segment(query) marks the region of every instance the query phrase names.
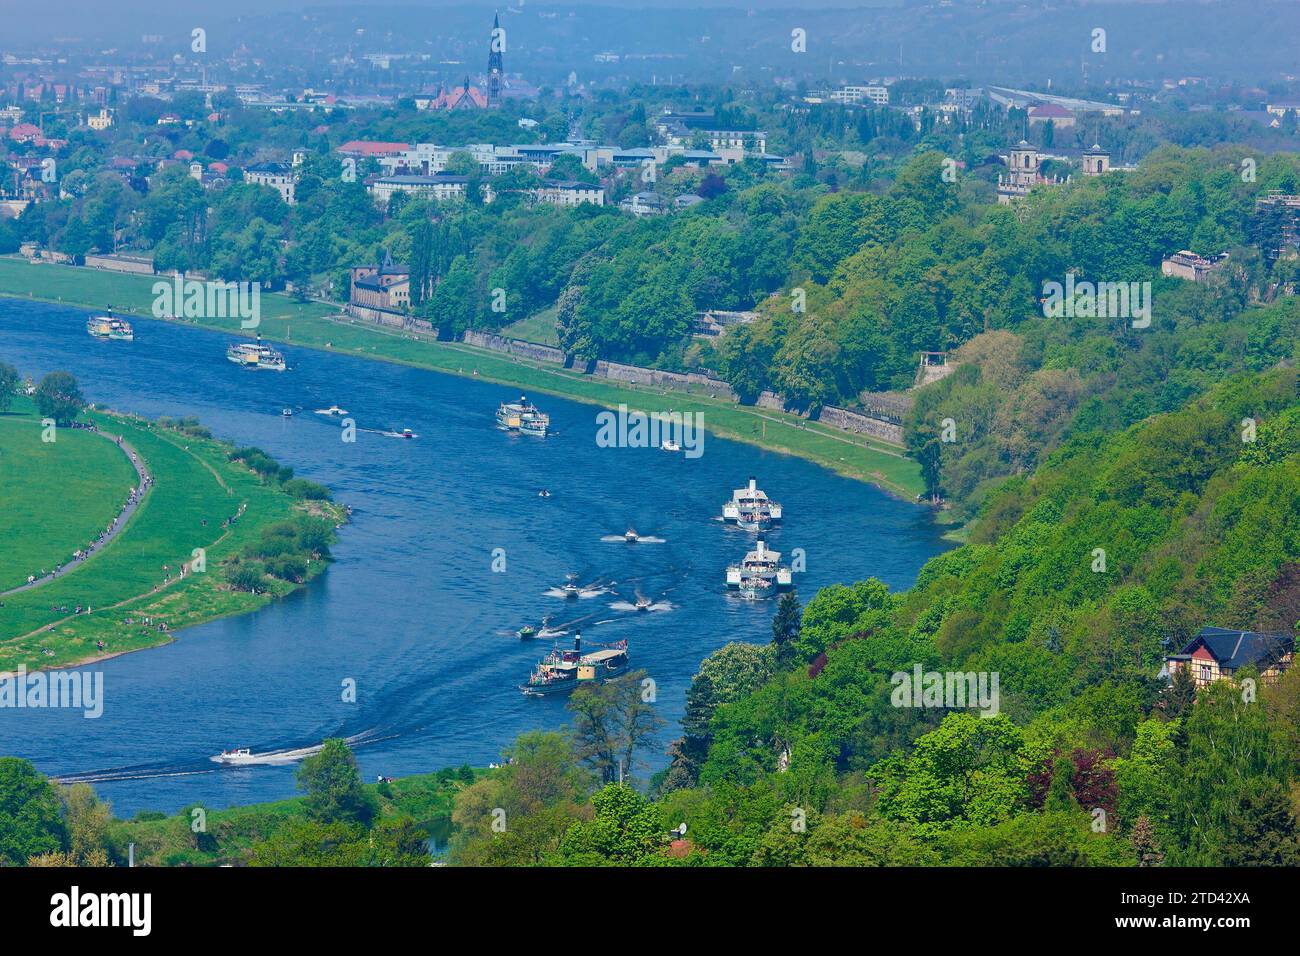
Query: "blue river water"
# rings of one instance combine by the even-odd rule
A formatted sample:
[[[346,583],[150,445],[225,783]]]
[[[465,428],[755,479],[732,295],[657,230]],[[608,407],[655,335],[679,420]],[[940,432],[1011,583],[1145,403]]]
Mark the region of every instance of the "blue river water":
[[[328,571],[302,590],[257,612],[183,630],[173,644],[100,662],[107,700],[100,720],[67,710],[0,710],[0,754],[26,757],[48,774],[89,780],[120,816],[151,808],[171,812],[192,803],[218,807],[291,796],[296,764],[224,768],[207,759],[224,748],[244,745],[256,751],[311,746],[330,736],[359,737],[355,751],[365,780],[494,761],[521,731],[565,725],[564,698],[526,698],[517,688],[550,643],[518,640],[514,629],[550,613],[556,625],[578,621],[586,645],[628,639],[632,664],[656,680],[660,711],[670,722],[641,773],[666,763],[661,750],[676,734],[690,680],[704,656],[731,640],[768,641],[774,601],[747,602],[725,593],[724,569],[753,545],[754,535],[718,523],[722,503],[751,476],[786,509],[784,525],[766,536],[776,550],[805,549],[808,570],[795,579],[803,601],[824,585],[876,576],[895,588],[909,587],[924,561],[948,547],[924,510],[802,460],[707,436],[699,459],[657,450],[597,447],[596,407],[537,395],[557,434],[542,440],[498,431],[492,418],[498,402],[518,395],[509,387],[286,345],[287,373],[248,371],[226,361],[224,335],[157,321],[137,319],[135,343],[100,342],[86,335],[84,310],[0,298],[0,358],[33,378],[57,369],[74,373],[89,401],[150,417],[194,415],[222,438],[263,448],[299,475],[324,483],[355,510]],[[570,603],[545,594],[569,573],[614,584],[615,593]],[[312,411],[335,403],[348,411],[360,427],[355,444],[341,442],[339,424]],[[610,607],[639,591],[671,609],[639,614]],[[631,527],[664,543],[636,545],[600,541]],[[404,442],[378,433],[405,426],[420,437]],[[505,549],[506,571],[492,572],[492,551]],[[343,701],[346,680],[356,681],[356,702]]]

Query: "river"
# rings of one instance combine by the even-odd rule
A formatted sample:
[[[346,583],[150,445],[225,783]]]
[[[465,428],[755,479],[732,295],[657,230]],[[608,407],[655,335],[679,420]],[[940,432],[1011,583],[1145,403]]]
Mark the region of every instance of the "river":
[[[550,612],[559,624],[579,619],[585,644],[628,640],[632,662],[656,681],[658,706],[670,723],[640,774],[664,765],[663,747],[676,734],[689,682],[703,657],[731,640],[768,641],[775,601],[746,602],[724,592],[723,570],[752,546],[753,536],[712,520],[750,474],[785,508],[785,525],[766,536],[776,550],[805,549],[808,570],[795,579],[805,602],[819,586],[877,576],[895,589],[909,587],[924,561],[948,547],[924,510],[805,461],[708,436],[699,459],[657,450],[597,447],[596,407],[537,395],[557,434],[542,440],[497,430],[493,410],[518,392],[505,387],[398,365],[285,346],[288,373],[247,371],[225,361],[225,335],[138,318],[135,343],[99,342],[85,334],[85,310],[0,298],[0,358],[33,378],[57,369],[74,373],[89,401],[150,417],[195,415],[223,439],[263,448],[301,476],[324,483],[355,510],[328,571],[302,590],[257,612],[184,630],[171,645],[103,661],[105,710],[97,721],[70,710],[0,710],[0,754],[26,757],[47,774],[90,781],[121,817],[146,809],[173,812],[195,802],[213,808],[292,796],[295,765],[220,768],[207,757],[232,745],[260,751],[313,745],[329,736],[358,736],[357,759],[366,780],[493,762],[523,730],[561,727],[568,719],[563,698],[525,698],[516,688],[547,647],[514,637],[513,630]],[[610,581],[623,598],[639,591],[671,609],[641,614],[613,609],[614,594],[569,603],[545,594],[575,571],[582,582]],[[339,424],[312,412],[335,403],[349,411],[361,429],[354,444],[341,442]],[[600,541],[631,526],[664,543],[631,545]],[[377,432],[406,426],[419,435],[407,442]],[[506,572],[492,571],[492,551],[505,549]],[[343,700],[347,680],[356,683],[356,703]]]

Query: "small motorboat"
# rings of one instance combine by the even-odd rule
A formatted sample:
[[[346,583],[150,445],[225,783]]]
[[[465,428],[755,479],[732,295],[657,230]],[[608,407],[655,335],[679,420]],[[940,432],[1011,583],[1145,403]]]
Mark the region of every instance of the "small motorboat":
[[[249,748],[237,748],[239,749],[224,750],[218,755],[211,758],[213,761],[224,764],[239,764],[252,762],[254,758]]]
[[[282,410],[282,417],[288,418],[293,416],[293,411],[287,407]]]
[[[624,534],[624,540],[628,543],[635,543],[639,541],[640,537],[634,529],[630,528]]]
[[[530,639],[536,637],[538,633],[538,628],[534,626],[526,624],[517,630],[517,636],[521,639]]]
[[[638,594],[634,603],[635,611],[642,612],[648,611],[654,602],[651,598]]]
[[[680,444],[670,439],[664,441],[661,446],[662,450],[669,452],[680,452],[681,448]]]
[[[398,433],[398,437],[406,439],[412,439],[418,436],[409,428],[404,428]]]
[[[538,492],[538,497],[543,498],[548,498],[552,496],[549,490],[544,489]]]
[[[340,417],[349,414],[346,410],[342,409],[336,405],[332,405],[328,408],[324,409],[316,409],[315,414],[333,417]]]

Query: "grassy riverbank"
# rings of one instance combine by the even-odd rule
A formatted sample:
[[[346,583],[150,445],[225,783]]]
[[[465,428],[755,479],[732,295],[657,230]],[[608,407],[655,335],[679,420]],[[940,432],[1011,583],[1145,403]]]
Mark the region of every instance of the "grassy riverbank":
[[[230,580],[235,564],[263,546],[266,531],[316,515],[321,525],[341,522],[341,509],[332,503],[299,501],[243,464],[229,460],[230,445],[130,416],[95,410],[81,417],[96,424],[101,435],[61,428],[45,453],[17,456],[30,439],[4,451],[29,478],[20,489],[6,488],[5,507],[27,531],[10,550],[35,573],[89,541],[89,535],[69,548],[65,522],[41,523],[39,509],[48,505],[48,492],[65,493],[87,476],[74,474],[84,443],[97,441],[120,457],[113,440],[119,436],[139,454],[154,482],[123,529],[87,560],[45,584],[5,596],[0,611],[0,670],[63,666],[163,644],[180,628],[255,609],[298,585],[267,573],[255,590],[234,590]],[[115,515],[134,477],[130,464],[124,481],[115,464],[92,499]],[[40,421],[31,403],[21,399],[3,419],[5,432],[40,432]],[[303,581],[324,570],[325,559],[303,559]],[[203,569],[194,566],[195,549],[203,549]],[[182,576],[183,564],[193,569]]]
[[[621,384],[456,343],[445,342],[347,319],[335,307],[317,303],[300,303],[282,295],[262,296],[261,336],[291,347],[286,357],[291,367],[307,359],[293,354],[294,346],[334,351],[472,377],[607,407],[626,406],[648,412],[672,410],[701,413],[709,433],[811,460],[848,477],[867,481],[910,500],[923,490],[919,466],[897,448],[864,436],[852,435],[785,413],[713,400],[706,397]],[[151,316],[153,277],[119,274],[77,267],[32,264],[20,258],[0,257],[0,296],[47,301],[96,309],[112,304],[115,310]],[[196,323],[235,335],[240,334],[238,319],[210,319]]]

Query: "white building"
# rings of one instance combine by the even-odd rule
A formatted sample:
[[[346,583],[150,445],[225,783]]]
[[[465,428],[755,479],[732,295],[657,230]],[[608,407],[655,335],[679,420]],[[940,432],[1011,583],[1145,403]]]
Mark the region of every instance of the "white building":
[[[267,186],[277,190],[286,204],[295,204],[295,181],[292,167],[283,163],[263,163],[248,167],[244,171],[245,182]]]
[[[857,105],[868,103],[880,106],[885,106],[889,104],[889,88],[881,85],[853,86],[846,85],[839,89],[832,91],[827,95],[827,99],[836,102],[851,105]]]
[[[438,201],[459,200],[465,198],[469,177],[441,173],[429,176],[413,175],[398,175],[381,177],[373,181],[367,188],[376,203],[386,208],[392,196],[398,193],[405,193],[419,198]]]
[[[539,187],[530,191],[536,201],[564,207],[574,207],[587,203],[603,206],[606,202],[603,187],[578,181],[567,180],[563,181],[546,181]]]

